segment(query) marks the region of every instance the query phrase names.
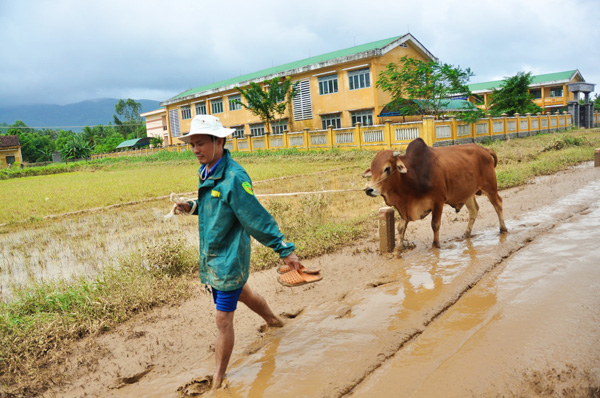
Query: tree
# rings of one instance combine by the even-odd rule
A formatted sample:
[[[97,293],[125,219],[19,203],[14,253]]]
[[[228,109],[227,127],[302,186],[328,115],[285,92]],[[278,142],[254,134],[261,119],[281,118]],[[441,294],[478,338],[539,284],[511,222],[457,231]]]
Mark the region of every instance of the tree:
[[[14,124],[9,127],[7,131],[7,135],[17,135],[21,146],[21,152],[24,162],[28,162],[33,163],[39,156],[35,142],[38,137],[34,129],[27,126],[23,121],[17,120]]]
[[[424,61],[407,56],[399,59],[400,64],[394,63],[388,64],[385,70],[380,73],[376,83],[376,87],[390,94],[392,100],[385,107],[392,111],[397,111],[401,115],[414,115],[414,114],[439,116],[449,101],[448,99],[454,95],[468,96],[470,91],[467,85],[470,77],[474,75],[469,68],[463,69],[448,64],[431,61]]]
[[[64,144],[60,150],[62,158],[66,160],[69,159],[79,159],[88,158],[92,152],[92,148],[90,145],[81,134],[75,134],[66,139]]]
[[[146,136],[146,128],[140,115],[142,105],[132,99],[128,98],[127,100],[120,99],[115,106],[115,110],[117,114],[112,116],[117,127],[117,131],[121,133],[123,139],[141,138]]]
[[[260,85],[252,81],[248,87],[236,87],[244,98],[246,103],[236,100],[240,105],[247,109],[253,114],[259,117],[265,125],[265,132],[270,133],[270,125],[279,116],[278,121],[282,118],[289,104],[291,109],[291,102],[297,93],[297,83],[293,84],[289,78],[280,83],[280,78],[276,77],[271,80],[267,80],[262,84],[269,87],[267,91]]]
[[[511,77],[506,77],[499,89],[494,89],[490,95],[490,100],[488,108],[490,113],[494,116],[499,116],[504,113],[512,117],[516,113],[523,114],[540,112],[542,109],[533,102],[533,95],[528,92],[529,86],[532,80],[531,72],[520,72]]]

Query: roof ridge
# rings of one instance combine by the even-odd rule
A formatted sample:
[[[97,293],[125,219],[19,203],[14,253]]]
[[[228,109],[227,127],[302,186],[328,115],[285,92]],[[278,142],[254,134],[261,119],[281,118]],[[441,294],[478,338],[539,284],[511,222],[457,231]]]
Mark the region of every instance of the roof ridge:
[[[324,62],[339,58],[377,49],[380,49],[403,37],[410,37],[410,33],[379,40],[325,53],[294,61],[235,77],[208,84],[187,90],[175,96],[171,97],[168,101],[207,91],[221,87],[253,80],[281,73],[301,67]]]

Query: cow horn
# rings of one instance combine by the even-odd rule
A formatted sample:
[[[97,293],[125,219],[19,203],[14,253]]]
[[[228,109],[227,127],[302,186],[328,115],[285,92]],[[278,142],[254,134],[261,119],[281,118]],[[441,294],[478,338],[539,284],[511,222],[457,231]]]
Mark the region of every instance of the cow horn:
[[[394,151],[393,154],[394,158],[395,157],[401,156],[402,153],[399,151]]]

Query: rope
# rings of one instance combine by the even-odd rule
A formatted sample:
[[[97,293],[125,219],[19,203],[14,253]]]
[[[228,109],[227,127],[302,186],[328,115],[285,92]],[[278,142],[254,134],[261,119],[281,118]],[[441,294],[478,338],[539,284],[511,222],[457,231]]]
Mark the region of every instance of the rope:
[[[364,189],[346,189],[344,190],[327,190],[319,191],[301,192],[285,193],[263,194],[256,194],[256,197],[278,197],[287,196],[308,195],[312,194],[333,193],[351,192],[360,191],[364,191]]]
[[[174,203],[169,213],[164,216],[164,219],[167,220],[171,219],[175,214],[175,210],[177,209],[177,203],[186,202],[194,202],[193,206],[188,214],[189,214],[193,213],[197,205],[193,198],[192,199],[185,197],[181,197],[177,194],[173,192],[170,195],[170,201]]]

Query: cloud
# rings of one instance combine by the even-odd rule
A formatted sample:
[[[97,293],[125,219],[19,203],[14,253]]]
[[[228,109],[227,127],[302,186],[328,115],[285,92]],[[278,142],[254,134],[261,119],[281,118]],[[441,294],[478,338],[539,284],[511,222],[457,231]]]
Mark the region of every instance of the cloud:
[[[436,0],[421,2],[375,1],[367,4],[357,0],[334,1],[306,0],[301,3],[289,3],[271,0],[215,2],[200,0],[174,0],[167,3],[151,0],[85,2],[73,0],[22,0],[0,2],[0,36],[0,51],[7,56],[0,64],[0,105],[24,103],[53,103],[62,104],[100,97],[165,99],[191,88],[335,50],[411,32],[421,43],[443,62],[471,68],[476,75],[471,82],[491,80],[525,71],[548,73],[579,68],[587,81],[600,83],[596,62],[600,57],[598,46],[600,31],[596,26],[600,12],[593,0],[562,1],[552,0],[505,1],[473,0],[458,1]]]

